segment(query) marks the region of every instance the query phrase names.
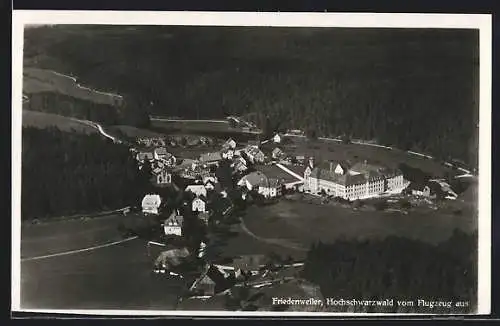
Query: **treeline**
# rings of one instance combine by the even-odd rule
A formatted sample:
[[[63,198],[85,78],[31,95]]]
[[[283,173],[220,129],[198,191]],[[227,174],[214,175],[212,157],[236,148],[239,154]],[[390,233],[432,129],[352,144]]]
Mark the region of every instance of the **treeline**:
[[[47,217],[120,208],[138,203],[142,191],[136,165],[127,147],[115,144],[104,139],[99,135],[82,135],[75,132],[63,132],[56,128],[40,129],[25,126],[23,130],[22,145],[22,218],[26,219]]]
[[[318,243],[311,248],[305,261],[304,276],[309,280],[319,285],[325,298],[377,300],[394,299],[394,307],[376,308],[359,307],[348,311],[365,312],[410,312],[433,313],[466,313],[474,311],[477,297],[477,233],[469,234],[456,230],[448,240],[437,245],[428,244],[420,241],[397,237],[389,237],[382,240],[349,241],[340,240],[332,244]],[[417,306],[416,299],[424,299],[428,301],[460,301],[469,301],[469,307],[436,308],[432,309]],[[395,300],[415,300],[415,307],[398,307]]]
[[[149,113],[146,106],[141,106],[140,102],[136,101],[132,98],[120,105],[115,106],[97,103],[87,100],[80,99],[60,93],[52,92],[41,92],[29,94],[29,101],[23,104],[23,108],[28,110],[44,112],[62,115],[79,119],[95,121],[107,125],[129,125],[139,127],[149,127]]]
[[[478,86],[478,32],[473,30],[387,29],[238,28],[210,27],[136,27],[128,29],[105,26],[65,26],[26,30],[25,59],[29,62],[36,59],[38,65],[78,76],[88,85],[117,92],[137,101],[132,110],[147,110],[155,114],[191,118],[219,118],[227,114],[251,114],[261,127],[266,124],[276,128],[298,128],[321,135],[345,136],[369,140],[374,139],[383,144],[430,153],[440,158],[456,157],[475,167],[477,158]]]
[[[109,105],[101,104],[88,101],[62,94],[53,92],[40,92],[38,93],[33,93],[29,95],[29,102],[25,103],[25,108],[29,110],[51,113],[86,120],[90,120],[107,124],[118,124],[119,112],[116,107]]]

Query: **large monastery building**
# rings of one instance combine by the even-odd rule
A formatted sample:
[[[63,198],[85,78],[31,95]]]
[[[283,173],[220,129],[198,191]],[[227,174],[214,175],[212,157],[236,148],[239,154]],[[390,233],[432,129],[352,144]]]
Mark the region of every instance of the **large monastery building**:
[[[353,165],[346,162],[328,162],[315,167],[311,158],[304,172],[304,191],[316,194],[324,191],[327,195],[352,200],[376,197],[388,192],[395,193],[401,192],[408,184],[404,179],[401,171],[371,164],[364,162],[359,162]]]

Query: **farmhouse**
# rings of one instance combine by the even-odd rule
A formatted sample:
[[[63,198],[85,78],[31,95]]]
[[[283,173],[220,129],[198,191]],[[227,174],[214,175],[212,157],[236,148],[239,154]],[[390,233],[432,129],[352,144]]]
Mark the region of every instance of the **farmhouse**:
[[[235,153],[234,149],[228,148],[227,149],[223,149],[221,152],[221,156],[225,159],[229,159],[229,160],[233,159]]]
[[[142,203],[142,212],[145,214],[149,214],[158,215],[159,213],[159,209],[162,202],[161,197],[157,194],[147,194],[143,199],[141,205]]]
[[[192,208],[192,211],[195,212],[206,213],[206,203],[207,201],[205,196],[202,195],[195,198],[194,198],[191,204]]]
[[[229,138],[222,146],[223,149],[230,149],[234,150],[235,149],[237,144],[236,141],[235,141],[231,138]]]
[[[351,200],[375,197],[385,192],[401,192],[405,186],[405,182],[401,171],[389,169],[369,164],[365,161],[364,163],[358,163],[351,167],[345,162],[331,162],[326,166],[313,167],[309,163],[304,172],[304,190],[308,192],[315,193],[325,192],[325,194]]]
[[[236,172],[243,172],[247,170],[247,163],[245,159],[243,157],[239,156],[237,157],[236,157],[231,165],[231,168]]]
[[[180,215],[178,210],[174,210],[170,216],[164,221],[163,226],[165,235],[174,235],[181,236],[182,234],[183,218],[184,217]]]
[[[275,178],[270,178],[260,171],[256,171],[250,173],[246,175],[238,181],[237,185],[245,188],[250,191],[255,190],[260,194],[268,198],[273,198],[281,195],[283,185],[281,181]]]
[[[260,163],[264,162],[265,158],[265,156],[264,154],[258,147],[254,146],[248,146],[243,149],[243,150],[246,155],[247,155],[251,162],[256,163]]]
[[[258,188],[261,183],[267,182],[267,176],[263,174],[263,173],[259,171],[255,171],[248,174],[241,178],[237,183],[237,185],[241,187],[245,187],[249,190],[253,190]]]
[[[200,155],[199,161],[201,164],[208,165],[214,165],[219,164],[217,163],[223,159],[223,158],[220,152],[208,152],[210,153],[205,153]]]
[[[267,198],[274,198],[280,196],[281,196],[282,192],[283,185],[282,184],[278,179],[267,179],[267,182],[263,182],[259,185],[258,189],[258,193],[262,195]]]

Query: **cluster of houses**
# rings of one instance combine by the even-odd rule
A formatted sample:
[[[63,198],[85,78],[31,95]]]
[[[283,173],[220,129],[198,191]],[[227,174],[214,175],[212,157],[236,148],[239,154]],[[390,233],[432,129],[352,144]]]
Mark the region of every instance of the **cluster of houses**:
[[[408,188],[410,183],[404,179],[403,174],[400,170],[364,162],[329,161],[316,163],[312,157],[307,159],[302,155],[291,157],[293,164],[299,165],[298,169],[303,169],[302,175],[294,174],[299,178],[288,184],[278,174],[268,170],[258,168],[270,165],[280,166],[286,172],[285,164],[290,164],[290,156],[278,147],[274,147],[269,157],[265,155],[258,142],[250,142],[242,146],[232,139],[228,139],[219,150],[201,154],[198,159],[180,159],[168,152],[164,146],[137,152],[136,157],[140,169],[147,160],[151,164],[152,182],[158,187],[173,186],[178,190],[191,193],[191,200],[187,205],[204,221],[208,221],[210,214],[208,192],[214,192],[218,194],[217,198],[223,198],[228,211],[231,205],[226,188],[218,181],[217,170],[223,160],[231,170],[232,177],[241,192],[242,199],[247,199],[249,193],[257,193],[266,198],[275,198],[281,196],[289,184],[300,183],[300,189],[305,192],[320,195],[326,195],[351,200],[371,198],[387,194],[397,194],[405,190],[413,195],[432,198],[432,187],[427,186]],[[182,216],[175,210],[164,223],[166,234],[178,234],[182,228]],[[148,214],[158,214],[162,199],[154,194],[147,194],[143,201],[143,213]],[[181,178],[186,185],[179,187],[174,184],[173,176]],[[278,134],[271,139],[277,145],[284,139]]]

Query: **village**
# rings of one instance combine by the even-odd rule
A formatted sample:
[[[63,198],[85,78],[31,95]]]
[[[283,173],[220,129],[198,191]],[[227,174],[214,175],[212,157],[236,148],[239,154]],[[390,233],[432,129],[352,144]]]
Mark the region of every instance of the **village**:
[[[271,139],[264,141],[249,141],[241,144],[229,137],[217,150],[201,153],[197,159],[177,157],[167,150],[166,143],[162,138],[138,138],[138,148],[131,149],[140,170],[146,169],[150,175],[151,189],[158,189],[144,195],[140,207],[142,215],[156,217],[163,233],[161,237],[148,242],[148,246],[164,247],[156,259],[154,265],[154,273],[188,279],[188,296],[206,299],[242,284],[258,288],[293,279],[302,263],[277,259],[271,260],[264,255],[245,255],[227,265],[215,263],[214,256],[207,260],[206,251],[210,245],[208,237],[201,237],[196,251],[196,263],[189,260],[194,254],[183,245],[177,245],[176,239],[189,237],[185,227],[186,215],[195,216],[208,233],[215,225],[223,225],[241,203],[273,204],[284,198],[315,201],[322,205],[339,205],[357,210],[370,207],[359,203],[383,198],[383,207],[376,201],[373,209],[400,209],[408,208],[398,200],[404,197],[404,203],[410,206],[415,203],[432,204],[438,193],[444,193],[438,181],[431,180],[425,183],[410,182],[405,179],[401,170],[390,168],[364,160],[360,162],[334,161],[316,161],[314,157],[287,153],[284,145],[287,141],[287,135],[276,133]],[[169,199],[162,197],[162,189],[171,189],[183,200],[174,207],[165,204]],[[191,277],[186,277],[183,267],[189,265]],[[454,191],[450,189],[446,193],[447,199],[453,199]],[[206,144],[204,138],[199,143]]]

